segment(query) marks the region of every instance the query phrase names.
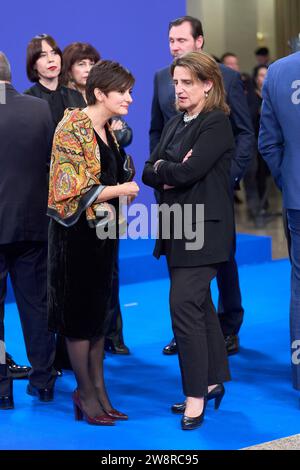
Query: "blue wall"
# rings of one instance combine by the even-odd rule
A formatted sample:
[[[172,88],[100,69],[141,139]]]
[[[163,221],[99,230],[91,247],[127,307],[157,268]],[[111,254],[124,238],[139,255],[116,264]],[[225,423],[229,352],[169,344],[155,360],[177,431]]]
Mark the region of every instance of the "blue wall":
[[[34,35],[47,32],[56,39],[61,48],[74,41],[91,42],[100,52],[103,58],[117,60],[130,69],[136,78],[136,83],[133,94],[134,102],[131,106],[127,121],[134,129],[134,139],[129,151],[135,159],[139,182],[144,161],[148,156],[148,135],[154,71],[168,64],[171,60],[168,47],[167,30],[169,21],[186,13],[185,0],[79,0],[68,1],[56,0],[45,2],[36,0],[18,1],[9,0],[1,2],[0,13],[0,50],[4,51],[11,62],[14,86],[20,91],[24,91],[29,85],[25,69],[25,58],[27,43]],[[152,201],[152,190],[143,187],[138,201]]]

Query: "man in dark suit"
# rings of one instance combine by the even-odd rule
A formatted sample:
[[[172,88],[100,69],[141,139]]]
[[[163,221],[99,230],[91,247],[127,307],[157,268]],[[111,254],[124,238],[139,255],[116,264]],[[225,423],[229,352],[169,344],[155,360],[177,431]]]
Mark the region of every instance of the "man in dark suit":
[[[235,156],[232,162],[231,172],[233,189],[238,186],[240,180],[244,174],[253,154],[254,136],[251,121],[240,75],[236,72],[221,64],[220,66],[227,96],[227,102],[231,109],[230,118],[235,138],[236,147]],[[236,242],[235,237],[230,259],[227,263],[223,263],[222,267],[218,270],[217,280],[219,291],[219,301],[218,308],[219,318],[226,343],[228,355],[238,352],[239,346],[238,333],[242,324],[244,312],[242,305],[237,265],[235,259]],[[167,121],[176,114],[174,88],[169,66],[155,73],[154,84],[154,92],[152,104],[150,133],[150,148],[151,154],[159,141],[163,128]],[[169,26],[169,42],[171,55],[175,58],[185,53],[202,49],[204,42],[202,23],[197,19],[188,15],[171,22]],[[162,351],[166,354],[177,354],[177,342],[173,339]]]
[[[55,350],[54,335],[48,331],[46,295],[47,291],[47,239],[48,223],[46,215],[47,199],[47,170],[50,155],[53,127],[49,104],[39,99],[19,94],[11,84],[10,66],[4,54],[0,52],[0,262],[0,409],[13,409],[12,379],[5,358],[4,327],[4,309],[7,275],[10,275],[21,320],[27,354],[31,365],[27,393],[36,396],[42,401],[49,401],[53,399],[53,392],[56,375],[53,365]]]

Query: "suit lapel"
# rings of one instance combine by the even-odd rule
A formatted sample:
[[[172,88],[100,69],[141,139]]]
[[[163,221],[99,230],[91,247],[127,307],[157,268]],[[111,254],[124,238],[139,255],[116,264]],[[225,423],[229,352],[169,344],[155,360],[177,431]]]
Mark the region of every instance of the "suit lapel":
[[[181,117],[182,116],[178,116],[172,123],[168,128],[160,145],[160,149],[159,152],[160,154],[164,154],[165,150],[169,143],[172,139],[174,135],[178,125],[180,123]]]
[[[199,115],[194,122],[190,124],[187,128],[184,138],[182,140],[180,147],[180,154],[184,156],[194,145],[196,141],[201,130],[203,120],[205,119],[206,113]],[[160,145],[159,152],[160,155],[164,155],[166,149],[169,143],[172,139],[176,131],[177,127],[182,119],[182,113],[177,117],[176,117],[166,131],[164,136]]]

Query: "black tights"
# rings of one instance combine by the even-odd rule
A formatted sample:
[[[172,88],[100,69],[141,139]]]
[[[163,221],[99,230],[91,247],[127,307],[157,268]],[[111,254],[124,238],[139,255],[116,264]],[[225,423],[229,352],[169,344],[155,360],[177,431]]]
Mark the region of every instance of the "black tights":
[[[103,413],[103,409],[108,410],[112,408],[106,389],[104,379],[103,363],[104,351],[104,337],[88,340],[82,340],[66,338],[66,342],[69,356],[76,379],[80,398],[84,409],[89,416],[96,416]]]

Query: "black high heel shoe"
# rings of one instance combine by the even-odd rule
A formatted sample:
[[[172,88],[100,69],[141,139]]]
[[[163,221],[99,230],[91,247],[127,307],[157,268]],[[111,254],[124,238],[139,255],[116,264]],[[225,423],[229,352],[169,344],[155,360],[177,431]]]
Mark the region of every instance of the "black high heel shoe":
[[[225,393],[225,389],[223,384],[218,384],[214,389],[209,392],[206,396],[207,401],[212,400],[214,399],[215,401],[214,407],[216,410],[219,409],[220,405]],[[171,410],[174,414],[183,414],[185,410],[186,406],[186,401],[172,405]]]
[[[189,417],[185,415],[184,414],[181,420],[181,426],[182,430],[193,430],[201,426],[201,425],[204,420],[205,411],[207,402],[207,398],[205,396],[204,398],[203,409],[201,414],[199,416],[195,417]]]
[[[223,384],[218,384],[214,389],[209,392],[207,396],[207,400],[215,400],[214,406],[215,410],[218,410],[225,393],[225,389]]]

